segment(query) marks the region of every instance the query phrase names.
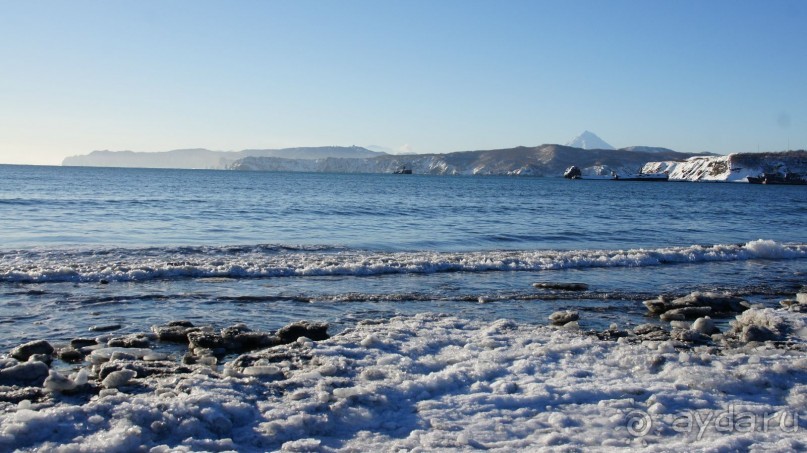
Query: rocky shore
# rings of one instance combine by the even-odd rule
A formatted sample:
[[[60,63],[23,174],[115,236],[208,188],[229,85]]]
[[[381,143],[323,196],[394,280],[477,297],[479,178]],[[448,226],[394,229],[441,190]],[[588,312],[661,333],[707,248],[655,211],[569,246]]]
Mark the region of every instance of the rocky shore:
[[[273,332],[255,332],[242,323],[219,329],[176,320],[138,334],[79,337],[61,346],[41,340],[19,345],[0,360],[0,450],[49,451],[59,447],[67,451],[313,450],[475,448],[499,450],[604,447],[644,447],[654,451],[675,448],[803,448],[804,419],[797,418],[807,403],[807,293],[782,301],[780,309],[758,307],[736,298],[714,293],[694,293],[677,299],[659,298],[644,302],[650,314],[662,322],[596,331],[582,329],[579,312],[561,311],[550,316],[551,326],[525,325],[506,320],[488,323],[430,314],[363,322],[330,338],[325,323],[296,322]],[[697,436],[676,430],[676,417],[698,411],[720,411],[734,406],[755,415],[792,414],[796,422],[777,429],[706,431]],[[648,418],[648,429],[631,427],[628,414],[638,411]],[[715,325],[717,317],[734,318],[722,333]],[[555,288],[564,291],[585,288],[569,285]]]

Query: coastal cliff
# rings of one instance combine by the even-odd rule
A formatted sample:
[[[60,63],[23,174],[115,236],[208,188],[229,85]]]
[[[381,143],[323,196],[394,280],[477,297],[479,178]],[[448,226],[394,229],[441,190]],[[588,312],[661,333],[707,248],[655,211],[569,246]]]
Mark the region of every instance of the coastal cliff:
[[[798,151],[754,153],[739,153],[722,156],[699,156],[691,157],[683,161],[656,161],[645,164],[642,169],[642,173],[652,173],[667,172],[671,181],[730,182],[748,182],[748,177],[757,177],[763,174],[772,174],[784,177],[790,174],[807,175],[807,151]]]

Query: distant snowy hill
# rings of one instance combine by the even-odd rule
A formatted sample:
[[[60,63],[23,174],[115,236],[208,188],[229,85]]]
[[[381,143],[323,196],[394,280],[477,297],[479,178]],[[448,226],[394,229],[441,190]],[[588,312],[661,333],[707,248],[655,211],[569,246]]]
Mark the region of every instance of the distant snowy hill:
[[[123,167],[220,169],[250,171],[273,171],[351,173],[392,173],[405,167],[416,174],[451,175],[511,175],[561,177],[565,169],[573,165],[581,169],[583,175],[635,174],[641,170],[647,173],[668,171],[671,180],[745,181],[746,176],[757,176],[761,173],[807,173],[807,155],[803,152],[790,153],[738,154],[726,156],[681,153],[664,148],[640,146],[617,149],[589,149],[551,144],[541,146],[457,152],[442,154],[389,154],[360,147],[319,147],[227,152],[193,149],[149,153],[126,151],[95,151],[88,155],[66,158],[62,165]]]
[[[566,144],[566,146],[590,150],[595,149],[612,150],[616,149],[614,147],[603,140],[595,134],[587,130]]]
[[[637,151],[595,149],[590,150],[550,144],[533,147],[521,147],[491,150],[457,152],[443,154],[385,155],[369,158],[331,158],[311,160],[291,159],[272,157],[247,157],[234,162],[228,168],[233,170],[252,171],[288,171],[366,173],[391,173],[404,166],[417,174],[454,175],[519,175],[561,177],[567,167],[575,165],[586,171],[605,172],[615,171],[621,174],[637,173],[647,162],[655,160],[684,160],[694,155],[671,151],[652,153]]]
[[[62,163],[63,166],[130,167],[151,168],[208,169],[226,169],[234,162],[247,157],[268,157],[306,160],[332,158],[366,158],[384,155],[386,153],[373,151],[357,146],[345,147],[327,146],[325,147],[305,147],[278,149],[250,149],[236,152],[214,151],[203,149],[186,149],[158,152],[108,151],[94,151],[87,155],[74,156],[65,158]]]

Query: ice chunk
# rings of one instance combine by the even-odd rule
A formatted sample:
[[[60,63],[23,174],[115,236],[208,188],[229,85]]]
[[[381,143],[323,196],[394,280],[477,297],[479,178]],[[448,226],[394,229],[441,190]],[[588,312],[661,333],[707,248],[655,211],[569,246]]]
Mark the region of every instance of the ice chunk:
[[[76,387],[77,383],[53,370],[51,370],[48,377],[44,381],[43,385],[47,390],[54,391],[60,391],[71,390]]]
[[[579,320],[579,315],[578,311],[568,310],[551,313],[549,319],[553,325],[564,325],[571,322]]]
[[[108,389],[115,389],[128,384],[130,380],[136,377],[137,373],[132,370],[125,369],[123,370],[115,371],[106,376],[102,382],[102,385]]]
[[[266,377],[279,378],[283,376],[282,370],[276,366],[251,366],[244,368],[243,373],[244,375],[249,376]]]
[[[24,385],[41,386],[49,374],[49,369],[46,364],[38,361],[30,361],[28,362],[20,363],[14,366],[0,370],[0,385]]]

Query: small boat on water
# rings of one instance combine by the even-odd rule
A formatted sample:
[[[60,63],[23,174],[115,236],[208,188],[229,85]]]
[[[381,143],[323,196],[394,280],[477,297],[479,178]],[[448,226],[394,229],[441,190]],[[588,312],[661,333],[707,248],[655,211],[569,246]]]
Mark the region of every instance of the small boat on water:
[[[642,172],[636,174],[621,176],[615,173],[612,174],[612,180],[625,181],[648,181],[665,182],[669,180],[669,175],[666,173],[640,173]]]
[[[787,173],[783,176],[777,173],[765,173],[755,177],[748,176],[747,179],[748,183],[755,184],[787,185],[807,185],[807,181],[802,176],[795,173]]]
[[[404,165],[394,171],[394,174],[412,174],[412,169],[408,168]]]

